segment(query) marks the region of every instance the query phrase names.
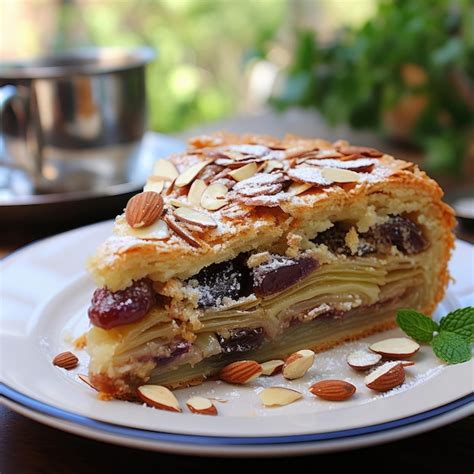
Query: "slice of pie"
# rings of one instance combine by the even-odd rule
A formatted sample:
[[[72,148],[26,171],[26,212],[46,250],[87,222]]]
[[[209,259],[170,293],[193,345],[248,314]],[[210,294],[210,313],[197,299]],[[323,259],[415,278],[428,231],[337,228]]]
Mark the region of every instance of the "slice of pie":
[[[443,296],[449,277],[447,264],[454,241],[452,231],[455,222],[452,210],[441,201],[442,189],[414,164],[396,159],[372,148],[353,146],[344,141],[334,142],[289,136],[282,140],[265,136],[220,134],[192,139],[189,151],[157,162],[143,192],[130,199],[124,214],[116,218],[114,235],[106,240],[88,265],[99,288],[94,293],[88,314],[93,326],[86,339],[90,357],[90,379],[97,389],[111,397],[134,399],[137,386],[146,382],[178,387],[199,383],[215,374],[224,366],[237,359],[264,361],[283,357],[304,347],[320,351],[341,343],[394,327],[396,308],[409,307],[430,314]]]

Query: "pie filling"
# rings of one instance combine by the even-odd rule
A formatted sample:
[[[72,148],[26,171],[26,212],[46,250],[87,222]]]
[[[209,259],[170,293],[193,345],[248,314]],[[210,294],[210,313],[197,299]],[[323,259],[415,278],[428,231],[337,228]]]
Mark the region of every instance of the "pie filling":
[[[306,248],[290,258],[278,247],[239,255],[232,260],[210,265],[187,280],[174,279],[166,283],[142,279],[122,291],[114,292],[102,288],[95,291],[89,313],[93,328],[88,335],[88,349],[91,355],[91,374],[98,374],[95,381],[99,388],[103,380],[122,380],[122,392],[132,391],[136,384],[146,381],[168,385],[188,383],[211,376],[230,361],[243,358],[261,361],[278,358],[304,347],[329,346],[357,332],[361,335],[375,327],[382,329],[392,324],[395,309],[399,307],[420,307],[427,299],[423,254],[429,247],[424,231],[413,216],[388,215],[364,232],[357,232],[351,222],[338,222],[309,241]]]

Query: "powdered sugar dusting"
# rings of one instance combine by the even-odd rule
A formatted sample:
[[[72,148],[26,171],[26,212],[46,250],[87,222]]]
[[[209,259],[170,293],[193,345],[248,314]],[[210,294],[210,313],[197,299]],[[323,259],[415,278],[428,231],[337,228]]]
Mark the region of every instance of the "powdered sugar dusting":
[[[374,166],[378,163],[378,159],[364,158],[361,159],[344,161],[335,159],[326,159],[306,160],[304,163],[317,166],[334,168],[345,169],[349,170],[356,171]]]
[[[288,170],[288,176],[294,180],[300,182],[315,184],[319,185],[324,186],[330,185],[332,182],[328,180],[324,177],[319,169],[311,167],[301,167]]]

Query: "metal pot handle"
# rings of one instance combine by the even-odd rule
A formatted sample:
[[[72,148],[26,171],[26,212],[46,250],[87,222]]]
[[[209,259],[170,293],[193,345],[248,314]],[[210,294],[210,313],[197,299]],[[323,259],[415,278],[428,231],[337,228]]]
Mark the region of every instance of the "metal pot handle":
[[[42,157],[42,138],[40,129],[34,117],[30,117],[29,121],[33,123],[32,127],[28,122],[28,104],[32,99],[29,88],[24,86],[16,86],[9,84],[0,87],[0,167],[6,167],[12,169],[20,169],[28,174],[33,183],[38,183],[41,179]],[[21,160],[13,153],[9,153],[7,147],[8,138],[4,130],[4,125],[3,114],[9,105],[12,109],[20,128],[24,132],[25,159]],[[34,146],[34,151],[28,147],[28,138],[33,133],[35,137],[31,140]]]

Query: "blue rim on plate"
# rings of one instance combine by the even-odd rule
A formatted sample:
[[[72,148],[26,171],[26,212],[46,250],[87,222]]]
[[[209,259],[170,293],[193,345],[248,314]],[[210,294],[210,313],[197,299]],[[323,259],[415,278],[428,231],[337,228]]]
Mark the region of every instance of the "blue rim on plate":
[[[300,435],[265,437],[228,437],[179,434],[164,432],[159,432],[119,426],[96,420],[64,410],[36,400],[17,391],[2,383],[0,383],[0,394],[10,400],[25,407],[46,415],[61,419],[93,429],[125,437],[172,443],[199,445],[229,445],[234,446],[257,445],[303,443],[353,437],[389,430],[416,423],[453,411],[474,401],[474,394],[467,395],[454,401],[436,408],[414,415],[389,422],[358,428],[322,433]]]

